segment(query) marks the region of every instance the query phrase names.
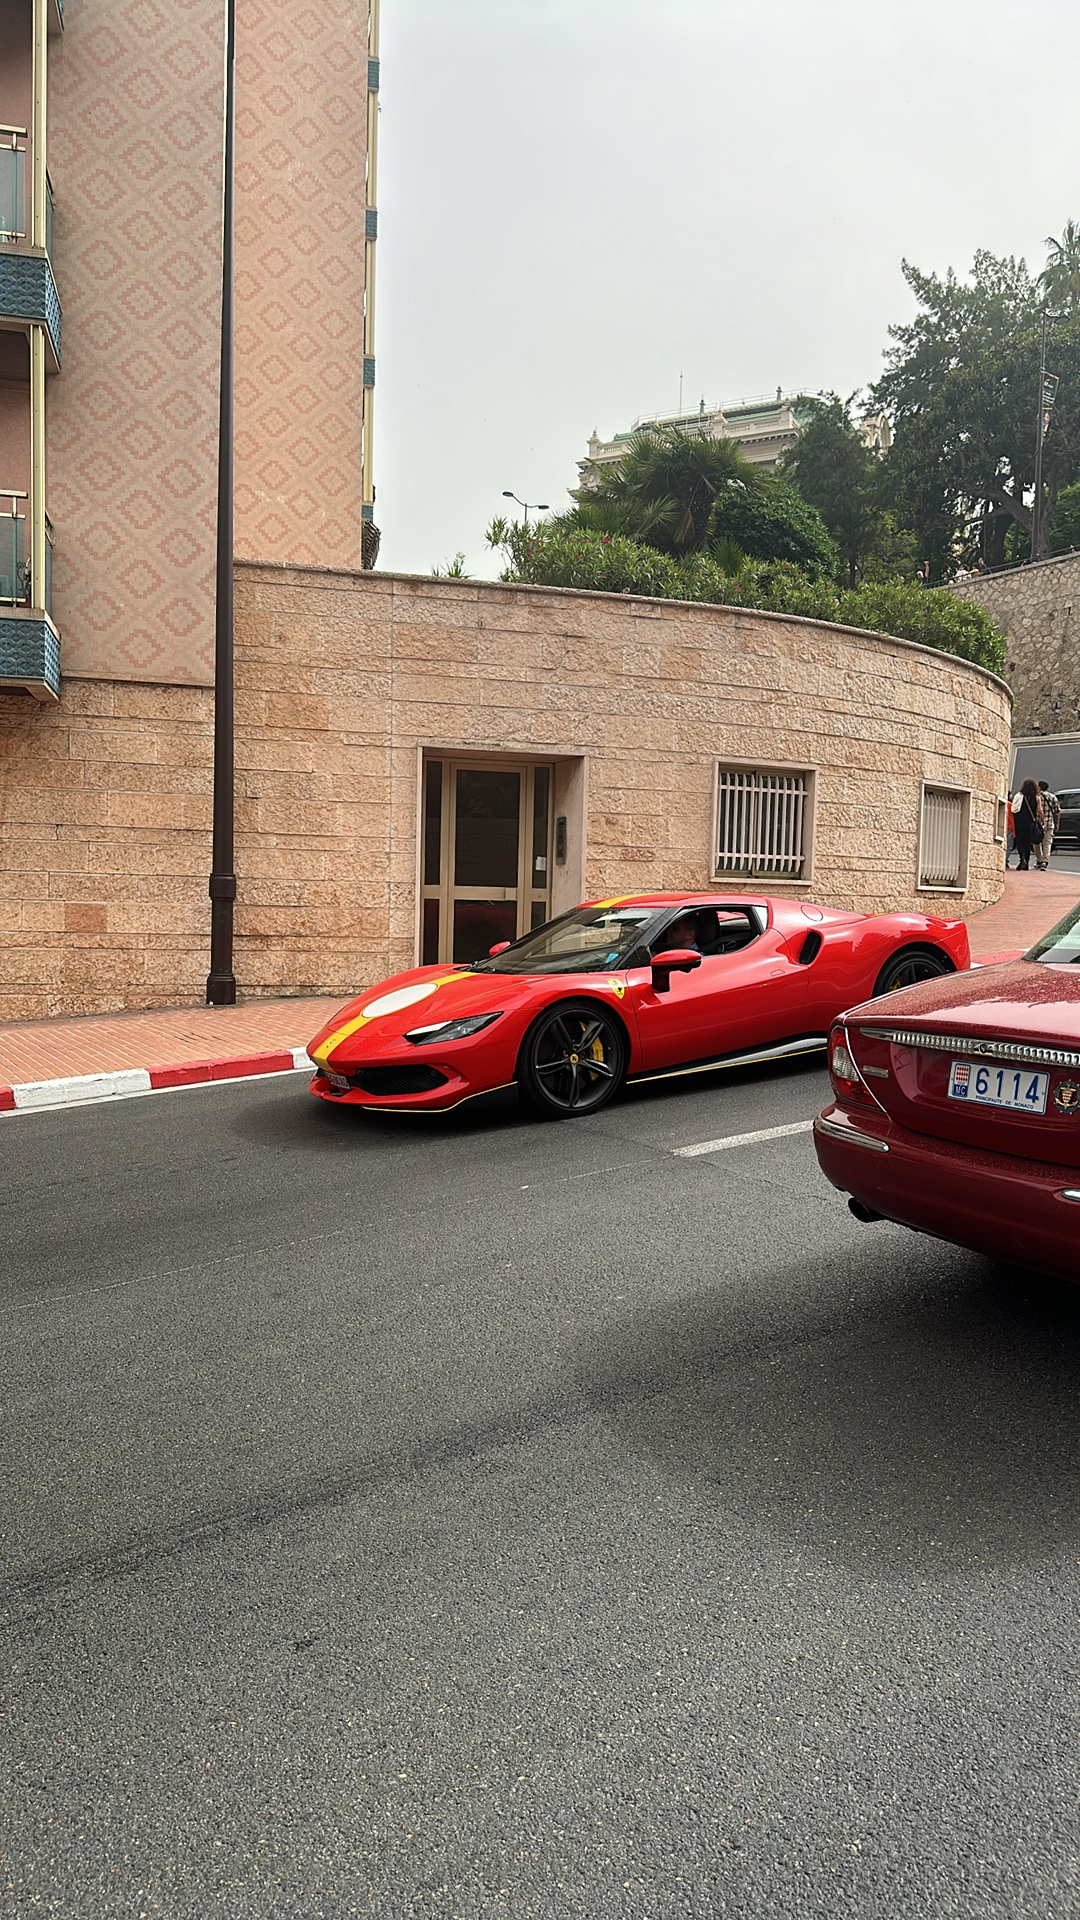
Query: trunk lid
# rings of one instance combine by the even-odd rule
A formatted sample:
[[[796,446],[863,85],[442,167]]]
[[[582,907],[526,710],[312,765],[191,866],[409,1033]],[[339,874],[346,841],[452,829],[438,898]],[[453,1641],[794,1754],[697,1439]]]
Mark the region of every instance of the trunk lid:
[[[1073,1167],[1080,1166],[1080,970],[1022,960],[925,983],[848,1013],[849,1047],[870,1091],[891,1118],[910,1130],[983,1149]],[[1016,1105],[990,1104],[1003,1098]]]

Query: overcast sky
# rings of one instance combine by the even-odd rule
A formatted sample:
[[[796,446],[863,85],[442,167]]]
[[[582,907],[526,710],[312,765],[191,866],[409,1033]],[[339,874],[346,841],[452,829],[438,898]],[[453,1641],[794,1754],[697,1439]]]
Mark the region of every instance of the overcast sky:
[[[1044,264],[1044,238],[1080,212],[1076,119],[1080,88],[1080,6],[1068,0],[706,0],[383,0],[377,316],[376,517],[383,530],[380,568],[425,573],[463,549],[469,572],[493,578],[501,564],[482,538],[505,489],[562,508],[593,427],[606,437],[651,412],[687,406],[800,389],[851,392],[879,375],[889,326],[914,310],[900,271],[904,256],[926,269],[967,268],[978,246]]]

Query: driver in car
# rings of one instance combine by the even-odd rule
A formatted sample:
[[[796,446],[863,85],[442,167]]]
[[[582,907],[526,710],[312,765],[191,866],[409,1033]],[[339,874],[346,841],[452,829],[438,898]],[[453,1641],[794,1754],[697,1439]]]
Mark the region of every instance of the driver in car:
[[[699,932],[697,914],[687,911],[674,921],[662,934],[654,950],[658,952],[667,952],[676,950],[701,951],[699,944]]]

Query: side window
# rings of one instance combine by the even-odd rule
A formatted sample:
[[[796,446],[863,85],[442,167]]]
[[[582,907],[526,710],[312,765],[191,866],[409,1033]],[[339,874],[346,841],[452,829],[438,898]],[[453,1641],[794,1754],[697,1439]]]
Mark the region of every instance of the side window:
[[[699,951],[704,956],[712,956],[739,951],[758,937],[760,930],[758,919],[750,907],[721,906],[688,909],[676,915],[650,943],[650,955],[681,948],[688,948]]]

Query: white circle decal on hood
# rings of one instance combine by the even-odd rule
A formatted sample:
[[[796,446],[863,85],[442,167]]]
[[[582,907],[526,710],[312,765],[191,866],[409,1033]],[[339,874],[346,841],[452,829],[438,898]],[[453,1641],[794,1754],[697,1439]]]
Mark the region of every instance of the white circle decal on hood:
[[[399,1012],[430,996],[441,982],[437,981],[426,981],[396,990],[382,996],[361,1009],[363,1019],[369,1019]]]

